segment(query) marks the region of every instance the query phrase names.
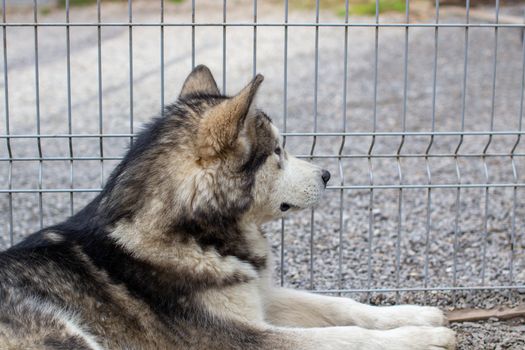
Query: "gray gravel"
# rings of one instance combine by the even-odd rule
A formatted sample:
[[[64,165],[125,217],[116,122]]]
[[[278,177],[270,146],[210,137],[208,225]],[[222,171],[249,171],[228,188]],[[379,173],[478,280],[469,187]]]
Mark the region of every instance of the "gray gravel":
[[[459,325],[453,323],[452,328],[457,332],[458,349],[509,349],[520,350],[525,348],[525,320],[524,318],[505,322],[494,319],[491,319],[486,322],[467,322]]]
[[[385,288],[447,287],[453,285],[455,224],[458,211],[456,284],[465,287],[481,285],[484,247],[486,252],[484,283],[489,286],[510,285],[512,220],[514,192],[512,188],[489,188],[487,236],[484,240],[485,188],[461,189],[460,206],[456,206],[457,188],[431,190],[430,227],[427,231],[428,190],[424,189],[375,189],[372,200],[368,189],[329,191],[315,212],[312,227],[310,211],[285,219],[283,281],[286,286],[319,290]],[[315,28],[290,28],[288,48],[287,132],[337,132],[343,130],[344,28],[321,28],[319,32],[319,71],[317,115],[314,108]],[[39,44],[41,133],[67,133],[66,41],[64,28],[39,28]],[[103,75],[103,132],[108,133],[130,132],[128,27],[108,27],[102,29]],[[72,124],[73,133],[99,133],[96,28],[71,28]],[[368,132],[374,129],[374,28],[354,28],[349,29],[347,116],[346,131]],[[11,133],[28,134],[36,132],[33,28],[8,28],[8,48]],[[434,128],[441,132],[461,129],[464,44],[464,28],[439,29],[437,76]],[[382,28],[379,35],[376,131],[400,131],[403,127],[403,64],[404,28]],[[469,33],[468,81],[464,126],[468,131],[488,131],[491,126],[494,29],[472,28]],[[409,36],[409,60],[406,129],[410,131],[432,130],[434,28],[411,28]],[[160,28],[147,27],[133,29],[134,130],[160,110]],[[494,124],[494,130],[516,130],[519,126],[522,62],[520,34],[518,29],[499,29]],[[258,102],[283,129],[284,29],[263,26],[257,30],[257,70],[266,76]],[[464,292],[342,293],[377,305],[398,302],[426,303],[443,307],[491,307],[502,304],[513,305],[524,301],[525,293],[492,291]],[[523,349],[525,342],[524,320],[509,322],[495,321],[457,325],[461,349]],[[368,154],[372,137],[346,137],[342,153],[354,158],[314,160],[332,171],[332,185],[370,185]],[[191,65],[191,29],[170,27],[165,29],[165,101],[174,100]],[[226,92],[233,93],[247,82],[253,70],[253,28],[227,28]],[[196,62],[210,65],[222,87],[222,27],[196,29]],[[38,194],[16,194],[13,198],[14,242],[40,227]],[[516,190],[514,253],[512,267],[514,284],[525,284],[525,204],[522,188]],[[117,161],[84,161],[74,161],[74,188],[98,188]],[[44,161],[42,167],[42,188],[70,188],[70,162],[66,161]],[[69,193],[42,195],[43,226],[66,218],[71,210]],[[12,188],[39,188],[39,162],[13,162]],[[454,157],[434,157],[427,160],[434,184],[458,183]],[[374,184],[391,185],[400,183],[396,158],[371,158]],[[403,184],[428,184],[427,163],[420,156],[400,160]],[[488,181],[496,183],[514,182],[510,156],[487,157]],[[486,183],[482,157],[463,157],[459,160],[461,183]],[[197,1],[196,21],[222,21],[222,2]],[[42,139],[42,148],[45,157],[69,157],[67,139]],[[9,246],[9,197],[0,194],[0,246]],[[460,141],[458,136],[435,136],[429,153],[452,155]],[[159,9],[146,2],[134,2],[134,20],[138,22],[159,22]],[[73,139],[73,151],[76,156],[99,157],[99,139]],[[33,139],[13,139],[11,144],[14,157],[38,157],[37,142]],[[228,1],[228,21],[251,21],[253,8],[240,1]],[[166,3],[166,21],[191,22],[190,2],[176,5]],[[429,136],[409,136],[405,138],[402,153],[423,155],[430,142]],[[401,137],[377,136],[372,154],[396,154]],[[258,18],[259,22],[282,22],[284,7],[259,3]],[[314,154],[338,154],[342,137],[317,137]],[[108,2],[102,5],[103,21],[127,21],[127,9],[120,4]],[[488,143],[488,136],[466,136],[460,153],[479,155]],[[516,136],[493,136],[487,152],[508,154],[516,141]],[[312,137],[288,137],[285,145],[291,152],[302,155],[310,154]],[[104,157],[121,157],[129,139],[104,139]],[[277,256],[280,260],[281,221],[266,226]],[[72,9],[72,21],[95,21],[96,15],[94,7]],[[304,22],[316,19],[312,12],[291,11],[290,21]],[[73,211],[91,199],[94,193],[75,193]],[[0,188],[8,188],[8,167],[5,161],[0,167]],[[55,10],[40,19],[45,22],[64,21],[64,13]],[[4,99],[0,100],[0,133],[5,134]],[[523,182],[525,162],[517,156],[518,182]],[[9,14],[9,21],[31,21],[26,13]],[[321,12],[321,22],[342,21],[330,12]],[[401,234],[398,238],[399,196],[402,196]],[[0,158],[9,156],[5,141],[0,144]],[[399,280],[396,271],[396,254],[399,239]],[[280,281],[279,259],[276,263],[276,282]],[[444,21],[462,22],[461,18],[440,18]],[[522,141],[515,152],[525,151]],[[372,256],[369,264],[369,242]]]

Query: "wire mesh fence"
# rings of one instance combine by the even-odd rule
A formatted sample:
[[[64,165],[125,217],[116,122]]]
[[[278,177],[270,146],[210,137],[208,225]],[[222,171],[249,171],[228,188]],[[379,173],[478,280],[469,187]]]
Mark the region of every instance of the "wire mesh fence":
[[[3,43],[0,202],[2,210],[1,243],[6,248],[38,228],[57,222],[81,207],[101,189],[110,170],[119,161],[140,124],[174,100],[183,78],[195,64],[204,63],[211,66],[224,93],[233,92],[258,71],[267,76],[259,101],[281,129],[285,147],[302,157],[322,164],[332,171],[333,179],[320,207],[267,227],[279,260],[276,269],[279,283],[326,293],[355,294],[367,299],[386,295],[394,301],[407,300],[422,293],[424,300],[434,304],[446,294],[454,304],[476,291],[500,294],[512,300],[522,299],[525,286],[524,192],[522,127],[525,72],[525,46],[520,38],[525,27],[522,16],[508,16],[509,9],[497,0],[490,7],[490,17],[473,17],[469,0],[452,14],[437,1],[414,19],[411,5],[423,3],[406,0],[402,14],[382,15],[378,0],[374,17],[353,17],[349,1],[340,1],[336,16],[324,1],[316,0],[312,9],[296,9],[296,2],[186,1],[179,4],[162,1],[100,2],[86,8],[71,7],[67,0],[64,8],[45,13],[35,0],[30,11],[10,13],[2,1],[2,39]],[[468,301],[477,305],[489,305],[480,298]]]

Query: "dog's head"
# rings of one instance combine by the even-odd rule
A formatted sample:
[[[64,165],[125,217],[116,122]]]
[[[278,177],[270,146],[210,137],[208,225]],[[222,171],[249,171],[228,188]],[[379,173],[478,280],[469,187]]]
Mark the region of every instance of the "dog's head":
[[[311,207],[318,201],[330,177],[329,172],[291,155],[282,147],[278,130],[267,115],[253,106],[257,91],[264,78],[259,74],[243,89],[235,96],[228,98],[212,98],[221,95],[211,73],[205,66],[198,66],[187,78],[181,93],[181,102],[206,106],[198,111],[200,118],[193,150],[196,162],[200,168],[197,173],[209,175],[208,187],[195,191],[194,195],[201,200],[197,207],[210,205],[215,205],[217,209],[228,207],[230,202],[246,203],[247,213],[257,221],[262,222],[282,216],[293,210]],[[209,193],[218,193],[224,198],[209,199]]]
[[[150,125],[133,146],[121,169],[116,171],[112,179],[116,185],[125,180],[141,183],[141,187],[133,189],[124,188],[119,196],[125,196],[127,191],[139,192],[139,196],[132,196],[132,204],[148,212],[156,208],[161,211],[154,214],[170,217],[176,221],[170,225],[187,227],[215,225],[219,227],[246,218],[258,223],[281,217],[292,211],[313,206],[319,199],[330,177],[328,171],[290,155],[281,145],[279,134],[268,115],[252,106],[263,77],[259,74],[243,89],[232,98],[221,95],[209,69],[198,65],[187,78],[177,102],[166,108],[164,117],[160,118]]]

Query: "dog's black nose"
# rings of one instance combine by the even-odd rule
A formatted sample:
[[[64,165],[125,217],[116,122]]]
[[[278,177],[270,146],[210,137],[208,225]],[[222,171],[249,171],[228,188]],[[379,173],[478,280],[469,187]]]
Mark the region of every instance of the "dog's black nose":
[[[325,185],[327,184],[331,176],[330,172],[326,170],[323,169],[322,171],[322,175],[321,176],[323,181]]]

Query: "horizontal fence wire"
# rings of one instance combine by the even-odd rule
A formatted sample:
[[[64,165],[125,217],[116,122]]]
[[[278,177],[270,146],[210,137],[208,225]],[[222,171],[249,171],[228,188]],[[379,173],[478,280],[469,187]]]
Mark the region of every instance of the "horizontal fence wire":
[[[478,291],[501,290],[519,290],[523,289],[523,285],[507,285],[503,286],[479,286],[457,287],[432,287],[410,288],[391,288],[347,289],[319,290],[315,290],[316,293],[323,294],[333,294],[346,293],[350,294],[355,293],[387,293],[410,292],[421,292],[444,291]]]
[[[8,23],[0,23],[0,27],[32,27],[36,26],[41,27],[189,27],[193,28],[198,27],[291,27],[312,27],[316,28],[325,27],[370,27],[374,28],[379,27],[390,28],[394,27],[403,28],[465,28],[514,28],[521,29],[525,28],[525,24],[515,23],[503,23],[499,24],[491,23],[428,23],[320,23],[301,23],[285,22],[265,23],[261,22],[231,23],[171,23],[167,22],[161,23],[145,23],[113,22],[83,22],[69,23],[65,22],[61,23],[23,22],[17,23],[12,22]]]
[[[252,0],[247,21],[232,20],[228,10],[232,5],[226,0],[221,1],[217,21],[199,19],[198,0],[188,0],[188,17],[182,21],[169,20],[165,0],[150,3],[150,7],[158,9],[158,19],[138,20],[133,0],[127,0],[124,20],[104,21],[101,0],[95,1],[96,21],[72,21],[70,0],[65,0],[63,20],[42,22],[38,0],[32,2],[32,19],[8,21],[6,0],[2,0],[3,94],[3,127],[0,133],[0,141],[5,144],[5,152],[0,157],[0,166],[6,169],[6,181],[0,191],[5,200],[6,239],[12,246],[15,242],[17,196],[31,194],[37,197],[38,226],[43,227],[47,195],[68,194],[68,215],[77,211],[76,195],[82,193],[94,195],[102,190],[111,166],[124,156],[108,153],[114,141],[129,139],[131,145],[137,134],[138,101],[141,97],[137,81],[141,49],[136,43],[140,28],[157,29],[159,47],[158,63],[161,116],[167,99],[170,31],[176,28],[184,30],[190,44],[191,67],[176,67],[185,71],[199,63],[199,31],[214,28],[221,32],[219,42],[222,92],[226,95],[232,67],[228,64],[235,53],[228,49],[235,44],[229,36],[238,28],[249,29],[250,72],[255,75],[267,58],[266,48],[261,46],[267,30],[282,30],[282,42],[273,43],[282,50],[282,57],[273,63],[282,70],[282,97],[281,134],[285,148],[298,139],[308,146],[297,155],[300,159],[331,162],[339,179],[333,179],[327,187],[337,205],[335,224],[335,284],[328,286],[321,284],[317,264],[325,253],[318,243],[325,230],[317,223],[326,218],[315,208],[309,212],[303,246],[307,256],[302,262],[300,287],[324,294],[359,294],[369,301],[379,293],[393,294],[398,303],[404,293],[424,293],[424,303],[431,292],[450,292],[455,306],[460,293],[491,291],[515,292],[525,290],[522,267],[516,263],[524,229],[519,215],[524,202],[520,194],[525,185],[519,169],[525,153],[521,147],[525,79],[525,45],[523,41],[521,80],[518,125],[500,130],[495,125],[497,117],[499,58],[505,51],[501,33],[512,31],[524,33],[525,23],[503,23],[500,19],[500,0],[495,0],[492,20],[472,21],[470,0],[465,0],[465,16],[457,23],[444,21],[440,1],[435,0],[432,19],[415,22],[411,15],[410,0],[405,0],[405,9],[395,21],[383,18],[379,0],[375,0],[375,14],[366,19],[353,20],[350,0],[341,0],[342,11],[339,21],[330,22],[322,19],[322,0],[316,0],[310,20],[291,20],[289,0],[283,0],[279,20],[266,20],[258,0]],[[54,133],[43,131],[46,121],[42,119],[41,43],[47,34],[42,28],[60,28],[65,31],[66,131]],[[74,102],[76,95],[72,58],[75,42],[72,30],[83,27],[95,30],[96,102],[91,111],[96,115],[96,127],[88,132],[74,126]],[[32,34],[24,33],[23,39],[31,41],[34,93],[34,132],[13,127],[12,105],[16,90],[9,88],[16,71],[10,68],[9,31],[29,27]],[[470,130],[466,123],[472,36],[483,29],[493,41],[490,79],[489,124]],[[381,43],[383,32],[389,28],[403,30],[401,70],[399,126],[384,132],[379,116],[381,70]],[[125,30],[126,50],[118,54],[126,66],[126,126],[117,132],[108,132],[104,72],[112,64],[106,57],[104,32],[118,26]],[[420,130],[411,130],[409,126],[409,106],[411,82],[412,34],[418,27],[432,30],[429,91],[431,102],[428,125]],[[312,51],[307,74],[312,81],[312,112],[310,129],[293,127],[289,91],[293,67],[290,56],[292,29],[309,27],[313,31],[301,40],[311,41]],[[461,35],[454,39],[463,44],[457,71],[461,79],[460,113],[451,113],[446,117],[460,122],[457,127],[444,129],[436,125],[439,103],[441,37],[447,28],[461,29]],[[341,85],[341,115],[337,131],[322,131],[321,85],[323,81],[323,30],[341,30],[341,46],[342,75],[337,83]],[[350,122],[354,116],[351,106],[352,54],[351,33],[360,28],[368,28],[374,33],[370,38],[370,92],[372,103],[367,113],[369,128],[352,128]],[[462,222],[462,205],[471,189],[480,191],[480,279],[465,286],[460,273]],[[507,280],[490,281],[487,273],[490,256],[491,220],[496,202],[494,190],[512,191],[508,226],[510,245],[505,268],[509,276]],[[438,234],[435,227],[440,198],[437,194],[440,190],[453,192],[453,206],[448,214],[453,216],[452,253],[447,262],[451,265],[451,279],[444,282],[431,279],[432,247]],[[375,267],[378,248],[387,238],[377,235],[380,193],[386,190],[396,191],[391,202],[395,207],[390,228],[394,234],[392,250],[392,282],[386,287],[377,287]],[[420,198],[422,243],[419,248],[422,270],[418,286],[408,285],[402,274],[404,268],[403,251],[409,234],[406,219],[412,209],[409,199],[415,192]],[[363,252],[359,284],[350,282],[345,258],[353,248],[351,238],[354,231],[346,224],[356,205],[350,194],[357,194],[363,202]],[[279,240],[278,280],[282,286],[288,285],[289,250],[293,220],[282,219],[277,229]],[[46,165],[67,162],[67,182],[50,188],[43,179]],[[89,185],[75,185],[81,162],[97,162],[97,180]],[[33,163],[38,166],[36,182],[22,183],[17,180],[18,166]],[[435,160],[451,160],[454,175],[446,181],[439,179],[432,165]],[[461,162],[478,159],[482,165],[477,179],[468,179]],[[498,178],[491,173],[491,161],[508,162],[510,178]],[[421,160],[424,176],[414,183],[410,178],[411,172],[404,164],[412,160]],[[67,142],[67,154],[51,155],[45,144],[50,140]],[[361,161],[364,176],[357,183],[347,168],[348,163]],[[382,176],[376,161],[391,161],[395,164],[387,181]],[[37,152],[17,154],[17,142],[34,142]],[[76,143],[79,139],[96,146],[95,153],[83,151]],[[482,138],[477,148],[467,147],[469,138]],[[447,152],[436,144],[444,138],[452,147]],[[335,145],[330,152],[320,148],[323,142]],[[505,146],[495,146],[497,139],[505,139]],[[382,144],[386,139],[390,142],[386,150]],[[409,143],[417,139],[417,150]]]
[[[394,131],[390,132],[285,132],[280,135],[284,137],[303,136],[317,137],[322,136],[336,137],[345,136],[350,136],[354,137],[361,136],[418,136],[500,136],[515,135],[520,136],[525,134],[525,131],[515,131],[510,130],[506,131],[424,131],[408,131],[398,132]],[[8,139],[11,138],[67,138],[71,137],[80,138],[121,137],[128,138],[137,136],[137,134],[123,133],[114,134],[108,133],[106,134],[18,134],[0,135],[0,138]]]

